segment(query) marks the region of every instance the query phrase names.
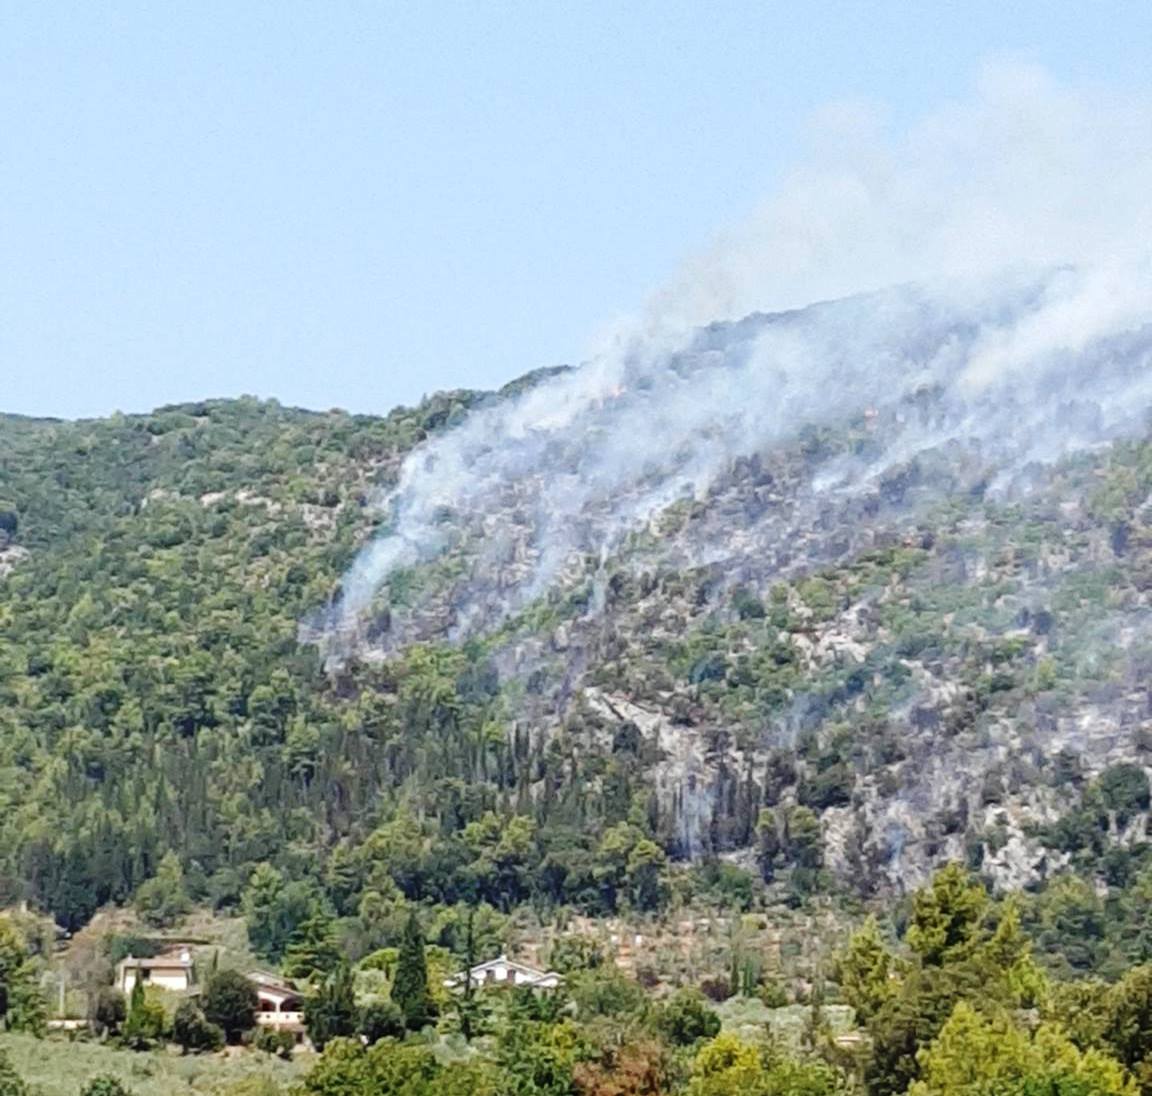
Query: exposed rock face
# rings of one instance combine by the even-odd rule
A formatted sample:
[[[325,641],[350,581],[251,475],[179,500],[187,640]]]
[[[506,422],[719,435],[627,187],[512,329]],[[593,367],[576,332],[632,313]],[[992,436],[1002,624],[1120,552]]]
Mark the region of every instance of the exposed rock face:
[[[18,545],[9,542],[4,533],[0,533],[0,579],[5,577],[30,555],[28,550]]]
[[[1044,832],[1074,808],[1092,779],[1119,763],[1145,764],[1150,705],[1144,669],[1152,663],[1146,552],[1152,533],[1132,507],[1122,518],[1104,512],[1097,500],[1111,480],[1130,476],[1131,450],[1049,470],[1028,494],[993,502],[983,499],[977,472],[909,470],[899,504],[889,500],[883,483],[867,494],[816,502],[803,454],[784,450],[733,467],[704,500],[671,506],[612,558],[579,560],[535,606],[489,635],[487,643],[502,679],[530,683],[517,711],[518,725],[538,735],[573,734],[605,748],[616,736],[637,733],[664,842],[682,856],[736,853],[753,845],[759,812],[807,806],[821,818],[826,869],[866,887],[915,885],[944,859],[967,859],[1004,886],[1026,886],[1067,864],[1071,854]],[[420,571],[420,596],[390,607],[380,633],[381,650],[413,640],[448,640],[472,628],[461,613],[480,588],[497,590],[524,574],[534,547],[519,534],[515,509],[486,516],[486,535],[505,546],[498,553],[485,541]],[[1120,519],[1130,526],[1120,555],[1107,530]]]

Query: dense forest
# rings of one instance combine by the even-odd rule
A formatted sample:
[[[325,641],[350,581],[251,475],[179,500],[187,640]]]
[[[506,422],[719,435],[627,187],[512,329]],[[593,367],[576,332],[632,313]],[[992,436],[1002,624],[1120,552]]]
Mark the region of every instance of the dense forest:
[[[419,644],[389,664],[360,664],[335,677],[324,675],[317,651],[297,643],[299,621],[328,598],[372,519],[365,503],[375,479],[387,480],[402,452],[464,411],[474,396],[454,393],[384,419],[308,414],[250,401],[172,408],[151,416],[72,424],[3,419],[0,494],[8,573],[0,583],[0,818],[4,901],[29,900],[74,929],[106,902],[126,902],[154,876],[167,853],[179,859],[192,900],[223,908],[238,906],[257,867],[346,915],[380,891],[453,904],[474,895],[507,909],[523,901],[577,901],[591,909],[612,909],[627,890],[647,903],[659,900],[654,877],[666,857],[646,831],[638,749],[628,742],[584,758],[516,732],[498,675],[481,650]],[[581,765],[604,777],[600,795],[579,786]],[[392,866],[388,879],[378,877],[381,857]]]

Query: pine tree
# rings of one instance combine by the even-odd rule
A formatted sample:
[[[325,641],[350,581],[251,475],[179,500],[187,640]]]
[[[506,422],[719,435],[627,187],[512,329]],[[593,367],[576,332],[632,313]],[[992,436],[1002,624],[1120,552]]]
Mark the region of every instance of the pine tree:
[[[161,860],[154,877],[142,884],[137,892],[135,903],[137,910],[148,924],[157,927],[165,927],[177,924],[193,907],[187,893],[183,869],[179,857],[170,849]]]
[[[940,965],[970,956],[980,942],[984,917],[988,907],[988,898],[982,886],[958,863],[950,863],[936,873],[929,886],[917,892],[913,901],[912,915],[906,939],[909,946],[925,964]]]
[[[328,973],[338,967],[342,957],[336,942],[331,919],[324,913],[318,912],[300,925],[292,934],[284,957],[284,971],[290,977],[309,980]]]
[[[424,1027],[431,1017],[431,1003],[429,995],[427,964],[423,934],[415,912],[413,910],[406,925],[399,949],[395,979],[392,988],[392,997],[404,1014],[406,1024],[410,1030],[418,1030]]]
[[[876,1015],[895,990],[892,982],[893,960],[882,940],[875,917],[869,917],[861,928],[852,935],[845,951],[837,960],[837,978],[847,1003],[852,1006],[859,1021],[866,1023]]]

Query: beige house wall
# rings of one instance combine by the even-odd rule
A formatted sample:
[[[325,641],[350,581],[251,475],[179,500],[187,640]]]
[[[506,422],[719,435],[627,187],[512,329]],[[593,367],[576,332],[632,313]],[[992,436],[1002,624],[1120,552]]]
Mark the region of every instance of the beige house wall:
[[[189,972],[184,969],[165,970],[161,969],[152,969],[148,977],[144,979],[145,986],[155,986],[164,990],[185,991],[191,986]],[[123,973],[121,990],[126,994],[130,994],[135,986],[139,971],[135,968],[128,968]]]

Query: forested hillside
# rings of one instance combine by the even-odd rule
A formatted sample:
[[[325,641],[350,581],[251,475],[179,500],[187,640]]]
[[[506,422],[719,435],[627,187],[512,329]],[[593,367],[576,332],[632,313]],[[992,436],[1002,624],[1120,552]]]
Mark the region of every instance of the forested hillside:
[[[466,407],[472,396],[460,393],[384,419],[298,412],[250,400],[169,408],[153,415],[76,423],[0,419],[0,535],[8,572],[0,585],[0,680],[2,689],[0,807],[5,899],[31,898],[74,927],[108,899],[123,900],[152,875],[165,851],[176,850],[201,897],[233,902],[253,865],[267,860],[299,865],[377,813],[380,787],[402,782],[404,769],[418,768],[419,740],[393,740],[396,721],[369,697],[363,703],[328,692],[314,652],[298,648],[295,635],[301,615],[326,598],[369,524],[364,503],[375,479],[387,477],[403,451]]]
[[[346,566],[380,517],[368,503],[416,443],[497,397],[455,392],[383,418],[301,412],[251,400],[218,401],[93,422],[0,421],[0,660],[0,836],[4,901],[28,900],[75,929],[106,901],[128,902],[170,853],[192,902],[237,909],[257,877],[302,909],[323,906],[354,921],[366,948],[386,941],[391,899],[573,906],[591,914],[663,907],[679,886],[708,889],[720,855],[784,898],[832,890],[866,897],[923,880],[934,865],[957,858],[1009,889],[1067,875],[1121,888],[1139,877],[1147,858],[1147,553],[1152,451],[1143,442],[1121,443],[1048,469],[1025,496],[985,498],[978,465],[914,460],[848,500],[811,514],[803,536],[773,516],[799,510],[807,470],[839,452],[866,452],[885,420],[866,416],[735,463],[702,501],[672,504],[606,563],[590,560],[520,613],[465,641],[453,640],[459,592],[506,566],[468,548],[391,576],[357,656],[326,669],[309,622],[334,597]],[[1101,940],[1087,966],[1104,963],[1119,945]]]
[[[967,1093],[1009,1091],[1125,1094],[1152,1090],[1144,1064],[1152,1005],[1149,810],[1152,443],[1122,440],[1033,469],[1025,491],[993,492],[978,451],[919,454],[845,496],[815,496],[808,485],[829,460],[870,460],[895,411],[865,413],[731,462],[702,497],[673,500],[607,555],[578,557],[526,606],[476,621],[467,607],[500,594],[539,550],[512,495],[446,551],[393,570],[350,637],[329,625],[350,565],[386,516],[376,504],[416,447],[539,382],[535,375],[499,394],[448,393],[382,418],[299,411],[255,400],[214,401],[83,423],[0,418],[0,906],[26,904],[76,933],[101,909],[138,919],[131,933],[90,926],[62,959],[0,919],[0,995],[8,1028],[42,1032],[57,967],[71,972],[108,1047],[212,1049],[225,1036],[195,1008],[144,1000],[107,1005],[111,957],[159,947],[195,915],[244,926],[242,951],[302,982],[311,1037],[329,1048],[304,1075],[302,1092],[687,1093]],[[571,975],[557,999],[455,1000],[438,980],[458,965],[505,950],[516,939]],[[27,1073],[52,1076],[39,1050],[13,1044]],[[846,942],[839,934],[871,907],[883,915]],[[404,977],[415,978],[419,1008],[407,1017]]]

